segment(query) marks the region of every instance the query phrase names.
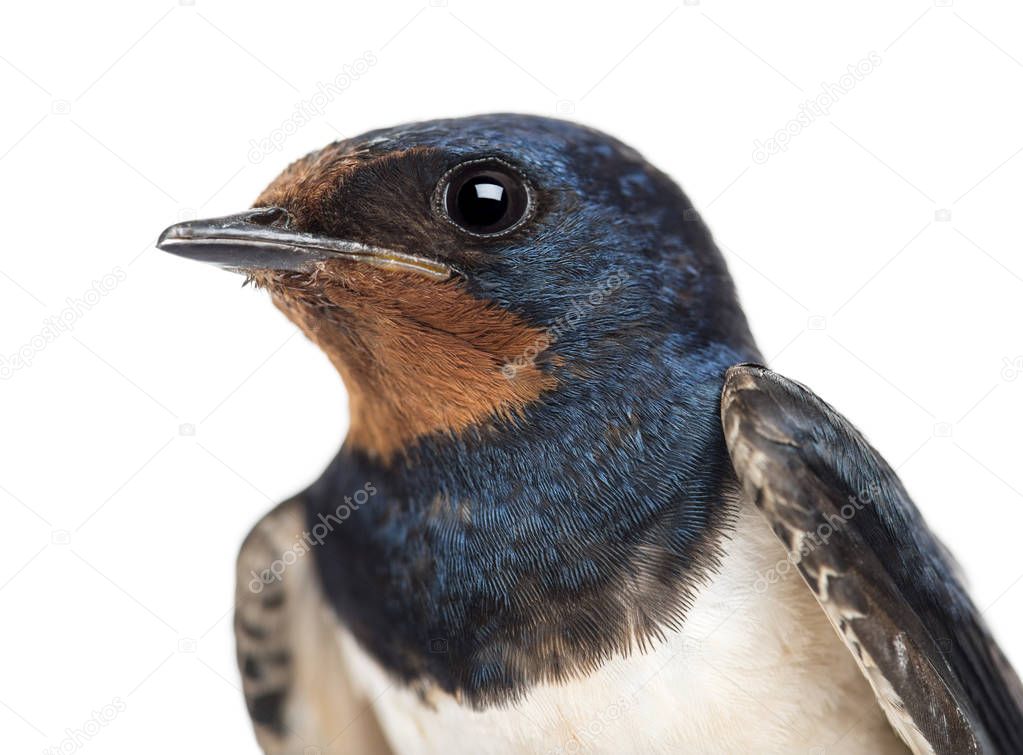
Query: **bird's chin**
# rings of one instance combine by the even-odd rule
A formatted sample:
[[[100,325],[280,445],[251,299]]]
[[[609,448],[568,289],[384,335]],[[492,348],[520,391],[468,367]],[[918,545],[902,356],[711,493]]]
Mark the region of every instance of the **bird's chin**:
[[[243,287],[251,286],[255,288],[270,290],[270,291],[277,290],[289,285],[288,278],[295,278],[296,276],[289,274],[288,275],[269,269],[256,269],[245,271],[245,278],[243,283]],[[299,282],[294,280],[289,283],[292,285]],[[308,279],[308,275],[303,277]]]

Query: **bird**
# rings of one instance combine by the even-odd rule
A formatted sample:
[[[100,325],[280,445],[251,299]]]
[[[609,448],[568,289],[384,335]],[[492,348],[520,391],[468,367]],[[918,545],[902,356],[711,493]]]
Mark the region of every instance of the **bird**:
[[[323,351],[347,388],[350,422],[339,451],[318,479],[259,519],[237,555],[235,627],[239,675],[258,745],[267,753],[776,753],[1023,753],[1023,687],[967,591],[961,569],[930,529],[892,468],[848,420],[808,388],[765,366],[722,255],[697,209],[675,181],[615,137],[570,121],[532,115],[494,114],[409,123],[337,141],[292,163],[240,214],[174,224],[159,236],[159,249],[241,274]]]

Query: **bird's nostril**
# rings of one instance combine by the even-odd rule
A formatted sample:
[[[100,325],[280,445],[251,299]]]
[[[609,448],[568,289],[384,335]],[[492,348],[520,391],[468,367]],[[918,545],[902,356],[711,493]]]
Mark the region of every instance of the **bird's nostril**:
[[[274,227],[287,229],[292,227],[294,220],[294,216],[284,208],[280,207],[268,207],[254,209],[249,216],[248,221],[253,224],[268,227]]]

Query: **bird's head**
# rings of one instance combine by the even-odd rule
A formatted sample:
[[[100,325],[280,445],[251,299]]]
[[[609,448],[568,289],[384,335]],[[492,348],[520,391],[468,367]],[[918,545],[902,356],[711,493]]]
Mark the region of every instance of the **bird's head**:
[[[598,131],[563,121],[519,115],[490,115],[405,125],[334,143],[293,163],[259,196],[252,211],[222,218],[181,223],[166,229],[157,245],[164,250],[238,271],[270,292],[277,306],[326,352],[343,377],[350,394],[352,422],[349,443],[385,460],[423,436],[439,432],[458,433],[469,427],[515,420],[535,405],[571,395],[592,398],[591,384],[629,387],[634,363],[663,348],[665,358],[722,344],[741,354],[754,348],[721,256],[682,190],[630,148]]]

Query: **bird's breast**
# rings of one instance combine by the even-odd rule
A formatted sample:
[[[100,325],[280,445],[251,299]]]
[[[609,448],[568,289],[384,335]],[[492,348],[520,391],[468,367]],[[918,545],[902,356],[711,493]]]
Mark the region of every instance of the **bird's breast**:
[[[338,637],[353,675],[373,707],[395,752],[438,753],[465,752],[483,753],[676,752],[905,752],[887,725],[867,685],[759,514],[748,504],[743,504],[719,572],[699,593],[680,631],[668,632],[648,650],[610,659],[588,674],[557,684],[537,685],[515,701],[478,710],[435,688],[410,689],[395,681],[341,628]]]

